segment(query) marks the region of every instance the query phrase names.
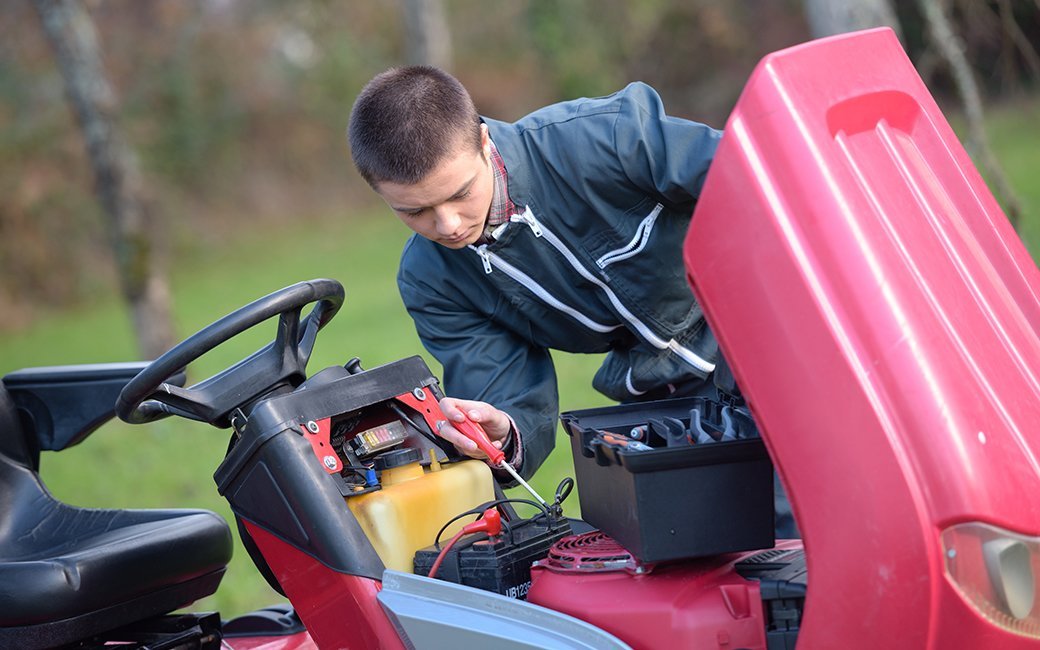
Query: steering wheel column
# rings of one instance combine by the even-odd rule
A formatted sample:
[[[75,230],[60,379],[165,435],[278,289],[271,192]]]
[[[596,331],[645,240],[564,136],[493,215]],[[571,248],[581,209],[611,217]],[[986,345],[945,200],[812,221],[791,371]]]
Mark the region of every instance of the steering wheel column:
[[[150,422],[174,415],[205,422],[219,428],[229,427],[231,414],[282,387],[294,388],[306,379],[305,371],[319,330],[339,311],[344,299],[344,290],[339,282],[328,279],[318,279],[295,284],[261,298],[218,320],[172,348],[148,366],[125,386],[116,403],[116,413],[123,421],[136,424]],[[277,334],[272,342],[236,364],[191,387],[180,388],[169,381],[189,364],[219,345],[274,316],[278,316]],[[310,303],[316,303],[308,315],[301,320],[302,309]]]

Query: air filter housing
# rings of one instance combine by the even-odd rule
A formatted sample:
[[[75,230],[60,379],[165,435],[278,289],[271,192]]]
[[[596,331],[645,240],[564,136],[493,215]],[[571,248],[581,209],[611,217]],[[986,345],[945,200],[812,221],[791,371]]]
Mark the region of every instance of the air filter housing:
[[[594,531],[586,534],[568,536],[557,541],[550,549],[547,558],[536,563],[551,571],[579,573],[595,573],[617,571],[627,571],[633,573],[644,573],[653,566],[641,564],[615,540],[599,531]]]

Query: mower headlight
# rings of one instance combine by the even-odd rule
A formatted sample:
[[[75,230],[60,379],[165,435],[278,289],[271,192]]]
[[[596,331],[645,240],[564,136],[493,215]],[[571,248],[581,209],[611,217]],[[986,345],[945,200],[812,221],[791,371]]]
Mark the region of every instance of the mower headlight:
[[[980,614],[999,627],[1024,636],[1040,639],[1040,607],[1037,603],[1037,576],[1040,571],[1040,538],[1021,535],[991,525],[979,523],[966,523],[953,526],[943,531],[942,540],[946,573],[959,592]]]

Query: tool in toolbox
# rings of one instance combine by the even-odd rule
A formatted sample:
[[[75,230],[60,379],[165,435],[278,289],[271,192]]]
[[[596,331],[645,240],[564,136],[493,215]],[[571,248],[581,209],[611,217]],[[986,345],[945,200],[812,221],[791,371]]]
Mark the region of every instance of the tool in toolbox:
[[[504,452],[494,446],[481,426],[466,416],[462,422],[451,422],[452,426],[466,437],[474,442],[479,450],[486,454],[493,465],[504,470],[533,496],[542,506],[548,506],[547,502],[519,475],[506,460]]]
[[[647,451],[653,448],[637,440],[633,440],[627,439],[621,436],[608,431],[599,431],[598,435],[604,443],[617,446],[632,451]]]
[[[682,418],[673,416],[648,417],[645,424],[629,427],[627,436],[607,430],[596,429],[595,434],[603,443],[629,451],[649,451],[661,448],[672,448],[738,440],[759,437],[753,421],[746,411],[730,404],[693,397],[694,406],[689,412],[687,425]]]
[[[689,412],[688,425],[681,418],[672,416],[647,418],[647,425],[632,427],[629,434],[633,438],[643,440],[652,447],[678,447],[731,441],[758,437],[757,429],[749,413],[744,410],[725,403],[694,397],[696,404]]]
[[[697,442],[703,442],[699,437],[695,438],[692,431],[688,431],[686,426],[680,419],[672,417],[665,417],[661,418],[648,418],[649,429],[665,440],[667,447],[672,447],[688,445]]]
[[[690,428],[691,436],[695,435],[698,443],[715,441],[724,442],[747,438],[758,437],[758,430],[750,415],[746,410],[722,402],[705,401],[700,408],[691,409],[690,416]]]

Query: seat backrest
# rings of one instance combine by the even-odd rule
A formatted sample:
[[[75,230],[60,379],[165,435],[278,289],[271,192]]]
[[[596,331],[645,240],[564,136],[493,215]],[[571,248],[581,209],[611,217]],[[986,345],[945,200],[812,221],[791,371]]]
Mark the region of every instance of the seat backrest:
[[[58,451],[77,444],[114,416],[114,406],[119,393],[129,381],[147,366],[147,362],[111,363],[27,368],[7,374],[2,381],[18,411],[27,441],[32,450]],[[183,372],[168,382],[183,386]]]
[[[39,450],[37,446],[30,444],[30,439],[18,410],[5,385],[0,380],[0,455],[22,466],[35,471],[39,464]]]

